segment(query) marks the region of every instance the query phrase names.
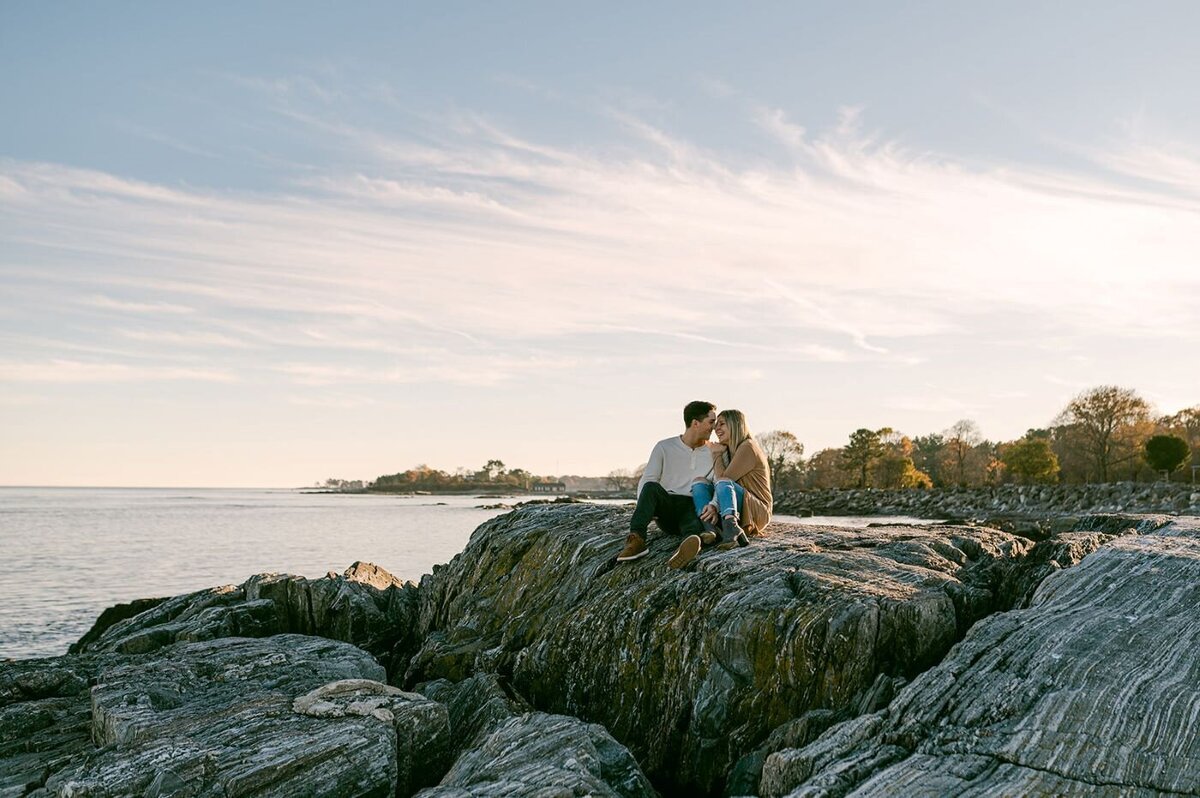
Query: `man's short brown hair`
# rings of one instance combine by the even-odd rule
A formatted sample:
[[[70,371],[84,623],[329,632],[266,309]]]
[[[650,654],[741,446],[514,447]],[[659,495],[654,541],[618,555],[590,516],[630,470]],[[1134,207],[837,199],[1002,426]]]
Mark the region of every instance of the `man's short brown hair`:
[[[685,425],[685,428],[690,428],[693,421],[704,419],[709,413],[715,410],[715,405],[709,402],[701,401],[692,401],[686,405],[683,412]]]

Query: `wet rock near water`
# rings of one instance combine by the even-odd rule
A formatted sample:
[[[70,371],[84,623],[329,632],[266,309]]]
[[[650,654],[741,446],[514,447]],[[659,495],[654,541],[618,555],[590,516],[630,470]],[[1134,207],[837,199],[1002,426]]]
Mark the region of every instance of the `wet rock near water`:
[[[278,574],[257,574],[238,586],[221,586],[164,600],[152,600],[149,608],[131,617],[127,612],[106,611],[88,633],[71,649],[72,653],[98,652],[147,653],[177,642],[191,642],[230,637],[260,637],[288,633],[311,635],[351,642],[389,664],[394,650],[411,651],[417,611],[416,584],[399,580],[381,567],[357,561],[339,576],[333,572],[320,579]]]
[[[808,745],[768,756],[760,785],[762,795],[779,796],[1010,795],[1200,795],[1200,658],[1200,615],[1200,518],[1181,519],[1151,535],[1132,534],[1103,543],[1077,565],[1043,580],[1027,609],[997,615],[978,623],[942,663],[916,678],[884,710],[838,725]]]

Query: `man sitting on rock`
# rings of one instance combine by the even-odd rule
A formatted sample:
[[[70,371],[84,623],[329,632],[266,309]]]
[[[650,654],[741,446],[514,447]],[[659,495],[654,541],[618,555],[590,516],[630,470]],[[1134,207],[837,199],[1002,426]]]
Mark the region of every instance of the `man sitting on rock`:
[[[638,487],[638,497],[625,547],[616,558],[620,562],[636,560],[649,553],[646,541],[649,523],[653,518],[660,529],[671,534],[698,535],[704,530],[696,511],[691,490],[693,480],[712,478],[712,457],[706,445],[714,427],[716,419],[715,406],[710,402],[692,401],[684,407],[685,433],[658,442],[653,448]]]

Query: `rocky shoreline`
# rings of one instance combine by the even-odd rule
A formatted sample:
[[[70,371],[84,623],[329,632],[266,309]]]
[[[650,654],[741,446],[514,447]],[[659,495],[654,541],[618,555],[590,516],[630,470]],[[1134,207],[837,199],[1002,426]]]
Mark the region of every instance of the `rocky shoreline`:
[[[1103,513],[1171,514],[1200,515],[1200,485],[1177,483],[1145,483],[1120,482],[1086,485],[1005,485],[983,488],[941,488],[928,490],[834,489],[785,492],[775,498],[775,514],[806,516],[844,516],[903,515],[922,518],[962,520],[1019,519],[1047,519]]]
[[[859,530],[779,524],[748,549],[705,553],[680,572],[664,568],[675,540],[654,534],[649,558],[616,565],[629,508],[553,503],[524,507],[482,524],[463,552],[413,585],[363,562],[321,579],[262,574],[235,585],[111,608],[67,656],[0,663],[0,796],[327,796],[792,795],[1155,795],[1200,793],[1200,620],[1200,517],[1163,515],[1060,517],[1043,541],[981,525],[879,526]]]

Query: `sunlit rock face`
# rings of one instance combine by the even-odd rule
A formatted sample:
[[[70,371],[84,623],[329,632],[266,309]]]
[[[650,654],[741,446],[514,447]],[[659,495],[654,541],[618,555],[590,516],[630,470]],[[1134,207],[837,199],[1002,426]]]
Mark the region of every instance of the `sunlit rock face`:
[[[1033,543],[989,528],[885,527],[857,530],[774,525],[748,548],[704,553],[680,572],[664,564],[679,539],[651,534],[651,555],[631,563],[614,563],[629,523],[628,509],[573,506],[527,508],[495,519],[477,530],[465,552],[421,582],[420,638],[424,641],[407,674],[408,684],[440,677],[455,681],[480,672],[496,672],[537,709],[601,723],[632,752],[661,790],[681,793],[719,793],[733,764],[760,745],[772,730],[812,709],[856,707],[881,677],[911,678],[939,661],[974,621],[1000,608]]]
[[[808,796],[970,795],[975,796],[1200,794],[1200,535],[1200,518],[1181,518],[1152,535],[1131,535],[1108,541],[1072,567],[1047,577],[1036,590],[1028,608],[997,615],[977,624],[941,664],[915,679],[884,710],[838,725],[805,747],[776,752],[767,758],[761,783],[762,794]]]
[[[339,575],[331,572],[325,577],[314,579],[282,574],[258,574],[241,584],[216,587],[167,599],[140,602],[150,605],[138,614],[117,611],[130,605],[120,605],[105,612],[83,639],[71,649],[72,653],[96,652],[147,653],[177,642],[193,642],[230,637],[260,637],[288,633],[311,635],[351,642],[388,662],[394,649],[412,650],[416,616],[416,584],[403,582],[375,564],[356,562]]]

